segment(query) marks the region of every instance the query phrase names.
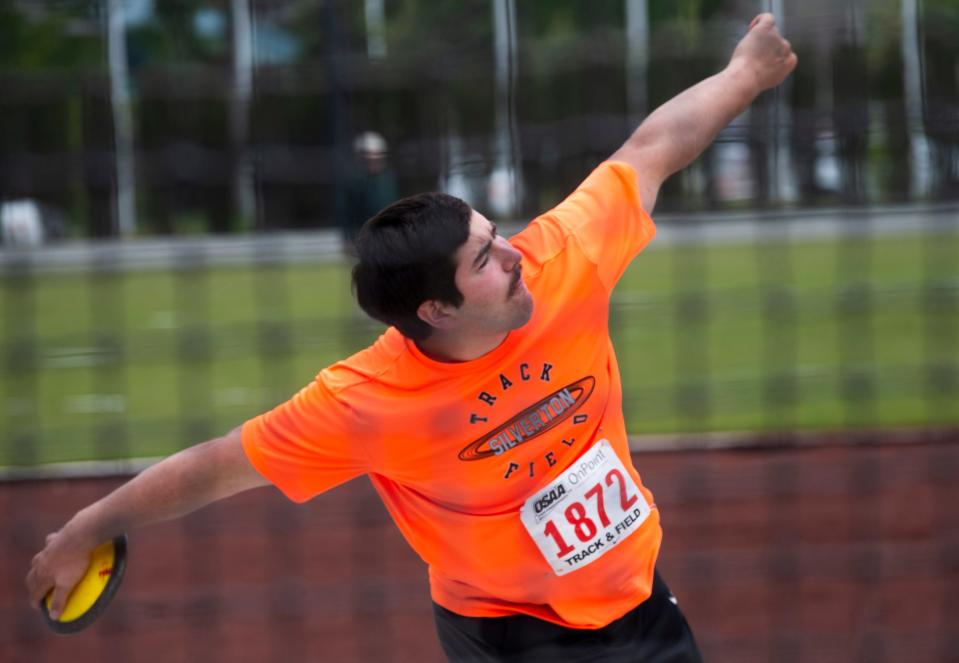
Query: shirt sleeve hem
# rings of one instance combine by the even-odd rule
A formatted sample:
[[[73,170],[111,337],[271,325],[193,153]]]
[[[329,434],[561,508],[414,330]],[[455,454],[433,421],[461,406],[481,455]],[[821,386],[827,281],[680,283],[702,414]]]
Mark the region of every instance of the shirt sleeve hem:
[[[277,484],[271,476],[267,469],[267,462],[257,445],[254,429],[255,425],[255,418],[243,423],[241,430],[241,442],[243,450],[248,460],[254,469],[269,482],[276,487],[290,500],[297,503],[303,503],[310,499],[311,495],[305,494],[301,491],[292,490],[288,487]]]

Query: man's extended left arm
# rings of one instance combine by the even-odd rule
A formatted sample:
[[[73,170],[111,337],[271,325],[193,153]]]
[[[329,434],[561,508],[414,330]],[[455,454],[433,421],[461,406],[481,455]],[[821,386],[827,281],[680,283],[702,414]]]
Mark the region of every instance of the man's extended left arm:
[[[795,68],[797,60],[788,41],[780,37],[772,14],[761,14],[752,21],[749,31],[736,47],[726,68],[686,90],[657,108],[609,159],[629,163],[636,171],[644,208],[649,214],[653,210],[660,187],[669,176],[687,166],[711,144],[720,131],[747,108],[760,93],[781,83]]]

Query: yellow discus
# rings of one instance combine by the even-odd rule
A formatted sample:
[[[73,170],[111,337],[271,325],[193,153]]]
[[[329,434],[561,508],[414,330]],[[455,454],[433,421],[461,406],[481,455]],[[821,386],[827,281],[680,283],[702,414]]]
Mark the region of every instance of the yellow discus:
[[[48,613],[53,592],[48,593],[41,605],[42,612],[47,623],[57,633],[73,633],[83,629],[98,617],[115,594],[125,570],[126,552],[126,536],[122,535],[112,540],[104,543],[92,551],[90,564],[85,574],[71,592],[58,619],[52,619]]]

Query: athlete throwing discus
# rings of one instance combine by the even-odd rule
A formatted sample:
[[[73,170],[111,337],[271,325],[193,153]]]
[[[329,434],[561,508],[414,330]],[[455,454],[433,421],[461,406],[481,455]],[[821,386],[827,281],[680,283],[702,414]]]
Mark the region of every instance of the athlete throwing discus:
[[[656,234],[651,215],[663,180],[692,162],[761,92],[779,84],[797,65],[789,43],[779,36],[773,17],[765,13],[753,21],[724,69],[660,106],[563,201],[509,240],[498,234],[495,224],[457,198],[437,193],[420,194],[394,203],[366,222],[356,241],[355,290],[361,308],[390,327],[372,346],[327,368],[289,400],[221,437],[172,455],[76,515],[48,540],[26,576],[31,603],[36,607],[51,589],[50,613],[56,616],[98,543],[148,523],[173,518],[240,491],[271,483],[293,500],[302,502],[359,475],[367,474],[405,538],[427,564],[439,639],[450,660],[560,660],[699,661],[691,631],[655,566],[662,536],[655,498],[643,484],[628,451],[619,372],[608,332],[609,299],[619,277]]]

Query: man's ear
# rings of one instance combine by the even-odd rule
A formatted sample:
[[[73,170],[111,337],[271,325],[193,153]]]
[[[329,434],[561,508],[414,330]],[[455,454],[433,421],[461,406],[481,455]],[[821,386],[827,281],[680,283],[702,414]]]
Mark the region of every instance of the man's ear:
[[[441,330],[448,328],[453,321],[455,308],[450,304],[441,302],[437,300],[426,300],[417,308],[417,314],[419,318],[431,326]]]

